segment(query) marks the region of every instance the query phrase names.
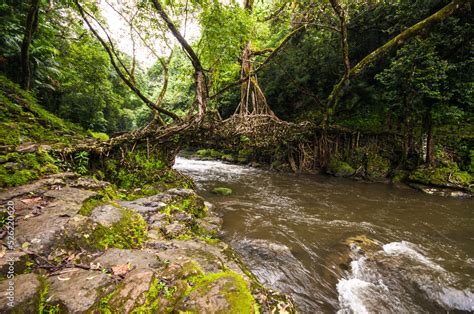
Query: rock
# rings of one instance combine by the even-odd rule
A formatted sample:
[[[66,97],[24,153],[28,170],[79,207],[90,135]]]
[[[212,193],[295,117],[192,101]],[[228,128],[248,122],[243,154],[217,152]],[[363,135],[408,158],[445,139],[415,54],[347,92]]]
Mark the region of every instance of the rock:
[[[225,196],[232,194],[232,189],[224,187],[217,187],[212,190],[212,193],[220,195]]]
[[[121,209],[109,204],[105,205],[99,206],[92,210],[90,217],[93,221],[102,225],[106,227],[110,227],[114,224],[120,221],[123,217],[122,209]]]
[[[176,188],[172,188],[174,189],[170,189],[165,192],[166,193],[183,197],[187,197],[196,195],[196,194],[192,189]]]
[[[68,272],[49,278],[50,284],[47,297],[49,302],[62,304],[71,313],[81,313],[86,311],[92,307],[103,296],[99,294],[100,288],[112,288],[112,280],[110,276],[99,271],[91,271],[75,268],[71,268]]]
[[[62,195],[59,190],[52,190],[45,193],[44,195],[52,199],[45,207],[41,209],[41,214],[37,216],[28,217],[28,215],[18,219],[18,225],[16,229],[16,237],[17,245],[21,246],[26,242],[30,244],[28,248],[34,252],[48,255],[53,247],[59,243],[58,239],[60,238],[65,226],[72,216],[76,215],[79,211],[83,201],[96,194],[94,192],[70,188],[64,188]]]
[[[112,298],[109,302],[109,307],[115,311],[113,312],[127,313],[131,312],[135,308],[142,305],[145,301],[145,294],[149,289],[155,273],[149,269],[136,269],[129,272],[126,276],[118,289],[114,293]]]
[[[110,185],[110,183],[108,182],[102,181],[87,177],[80,177],[72,183],[69,185],[72,187],[83,188],[93,190],[102,189]]]
[[[175,238],[186,233],[188,229],[187,229],[185,225],[182,224],[177,222],[174,222],[164,227],[163,231],[166,237],[169,238]]]
[[[167,206],[167,202],[171,201],[171,197],[166,197],[161,194],[157,194],[159,195],[155,195],[148,197],[142,198],[132,201],[119,201],[118,204],[124,207],[134,210],[143,215],[148,215],[152,213],[152,212],[156,212],[163,208]]]
[[[41,285],[40,281],[38,279],[36,274],[29,273],[15,276],[13,280],[7,279],[0,282],[0,313],[33,313],[37,311],[39,298],[38,296]],[[14,288],[14,299],[13,304],[9,303],[14,306],[12,308],[8,303],[12,300],[8,298],[11,295],[8,293],[10,285],[10,280],[13,284],[10,286]]]
[[[116,265],[125,264],[129,263],[132,269],[137,268],[135,269],[158,268],[162,266],[156,253],[151,250],[130,250],[113,248],[107,250],[104,254],[97,258],[93,262],[94,264],[101,263],[99,264],[105,267],[111,267]]]
[[[44,144],[39,146],[41,150],[45,151],[49,151],[53,149],[52,148],[50,145],[46,145]]]
[[[220,228],[220,226],[215,224],[210,223],[205,220],[199,220],[198,223],[199,228],[203,231],[208,235],[215,235],[219,232]]]
[[[174,221],[189,225],[195,221],[194,217],[192,215],[182,211],[175,211],[177,212],[172,213],[171,217]]]
[[[155,213],[148,218],[149,229],[160,229],[164,227],[169,224],[169,220],[168,215],[167,215],[163,213]]]
[[[355,172],[355,170],[347,163],[343,161],[337,159],[333,157],[330,161],[328,167],[328,173],[329,173],[337,177],[345,177],[352,176]]]
[[[29,256],[24,252],[18,249],[13,250],[15,251],[6,250],[1,252],[0,263],[0,274],[4,277],[7,273],[12,261],[14,262],[15,273],[20,274],[24,272],[27,268],[27,262],[29,262]],[[2,246],[3,250],[5,248]]]

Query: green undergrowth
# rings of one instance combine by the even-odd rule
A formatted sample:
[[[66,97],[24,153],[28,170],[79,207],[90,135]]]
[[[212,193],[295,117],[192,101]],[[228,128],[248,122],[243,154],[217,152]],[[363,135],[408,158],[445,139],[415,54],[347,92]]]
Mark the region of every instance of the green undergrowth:
[[[14,152],[5,154],[0,156],[0,186],[1,188],[23,185],[44,175],[56,173],[59,171],[56,160],[48,153],[40,149],[34,153],[20,153]]]
[[[39,145],[59,146],[68,146],[87,137],[87,133],[79,127],[63,120],[50,113],[39,105],[34,97],[28,92],[23,90],[4,76],[0,75],[0,187],[10,187],[25,184],[42,176],[58,172],[59,161]],[[32,145],[32,150],[26,153],[16,152],[20,149]]]
[[[36,100],[30,93],[23,90],[17,85],[2,75],[0,75],[0,146],[7,145],[17,146],[23,143],[60,143],[68,145],[75,141],[86,137],[86,132],[81,128],[71,123],[67,122],[52,114],[38,104]]]
[[[52,304],[48,301],[48,297],[49,285],[45,278],[43,277],[38,277],[40,282],[39,299],[38,304],[38,308],[37,313],[42,314],[53,314],[60,313],[60,305],[58,304]]]
[[[135,151],[129,152],[122,158],[110,158],[106,160],[102,169],[98,169],[94,174],[98,179],[105,179],[114,183],[118,188],[132,191],[137,189],[141,189],[138,195],[153,195],[157,190],[175,187],[192,187],[193,185],[190,179],[178,173],[163,162],[163,158],[158,153],[148,154],[146,150],[138,148]]]
[[[177,211],[181,211],[186,212],[192,215],[197,218],[202,218],[206,216],[208,209],[204,204],[204,202],[202,198],[196,195],[191,195],[186,197],[182,198],[177,201],[173,202],[162,209],[161,208],[161,212],[169,216],[172,212]]]

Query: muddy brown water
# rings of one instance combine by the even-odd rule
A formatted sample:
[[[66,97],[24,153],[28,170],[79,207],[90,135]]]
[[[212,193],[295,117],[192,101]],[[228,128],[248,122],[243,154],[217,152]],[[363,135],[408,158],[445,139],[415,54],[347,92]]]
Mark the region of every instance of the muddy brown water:
[[[272,172],[214,161],[200,161],[177,157],[175,168],[193,177],[199,193],[214,204],[224,218],[223,239],[234,247],[257,277],[266,285],[292,295],[300,313],[353,313],[474,312],[474,200],[432,196],[410,189],[318,175],[300,175]],[[234,192],[227,197],[211,194],[212,189],[221,186],[230,187]]]

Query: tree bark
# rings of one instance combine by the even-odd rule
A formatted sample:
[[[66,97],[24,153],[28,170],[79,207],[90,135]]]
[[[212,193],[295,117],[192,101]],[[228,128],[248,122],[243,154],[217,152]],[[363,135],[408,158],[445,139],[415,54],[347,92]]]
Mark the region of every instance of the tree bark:
[[[447,5],[430,16],[408,28],[365,57],[360,61],[349,71],[348,75],[344,75],[336,85],[334,86],[333,91],[328,98],[328,110],[326,114],[329,116],[333,114],[336,108],[338,100],[341,96],[341,88],[348,79],[357,75],[362,72],[365,68],[374,63],[391,50],[401,45],[411,38],[419,34],[430,27],[452,15],[457,10],[465,5],[469,1],[461,0],[453,0]],[[322,120],[326,120],[330,117],[327,117]]]
[[[22,75],[21,80],[21,86],[26,90],[31,90],[31,72],[30,65],[29,48],[31,44],[33,37],[37,30],[39,25],[39,14],[40,0],[31,0],[26,22],[24,35],[21,47],[21,71]]]

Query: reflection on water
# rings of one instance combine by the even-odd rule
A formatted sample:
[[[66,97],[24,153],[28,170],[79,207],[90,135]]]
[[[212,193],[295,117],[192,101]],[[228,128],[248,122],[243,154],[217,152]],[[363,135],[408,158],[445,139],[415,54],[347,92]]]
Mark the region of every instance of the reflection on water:
[[[437,312],[449,310],[474,311],[474,201],[470,199],[451,199],[426,195],[413,190],[317,175],[301,175],[274,173],[215,161],[200,161],[177,158],[175,167],[195,178],[199,193],[215,204],[224,219],[224,239],[232,244],[259,279],[267,285],[292,295],[300,312],[306,313],[323,312],[357,313],[384,312]],[[235,193],[228,196],[217,196],[208,192],[218,186],[230,187]]]

